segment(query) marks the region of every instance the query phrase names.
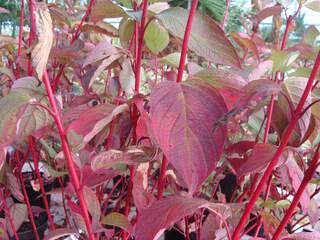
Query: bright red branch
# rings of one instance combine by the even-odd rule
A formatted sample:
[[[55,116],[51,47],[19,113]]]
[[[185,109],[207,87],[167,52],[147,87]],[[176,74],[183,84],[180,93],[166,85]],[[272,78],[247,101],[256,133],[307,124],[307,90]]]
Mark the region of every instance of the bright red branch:
[[[283,137],[278,148],[278,149],[269,165],[268,166],[257,187],[256,191],[252,195],[248,203],[244,213],[239,223],[234,232],[233,237],[234,240],[238,240],[240,235],[241,230],[243,229],[257,200],[267,181],[271,175],[273,170],[276,165],[286,146],[289,140],[289,138],[294,128],[300,117],[303,107],[308,96],[311,91],[313,84],[315,78],[320,66],[320,52],[319,52],[316,59],[314,66],[305,89],[297,107],[287,128],[283,135]]]

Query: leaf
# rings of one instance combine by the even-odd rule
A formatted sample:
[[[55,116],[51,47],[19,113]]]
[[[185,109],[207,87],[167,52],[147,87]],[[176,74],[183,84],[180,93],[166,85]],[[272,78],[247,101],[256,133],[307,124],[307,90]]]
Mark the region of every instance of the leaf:
[[[226,137],[226,126],[220,125],[213,133],[213,127],[216,121],[227,111],[226,106],[220,94],[213,88],[208,85],[202,85],[189,82],[185,82],[181,84],[174,82],[164,82],[156,86],[151,93],[150,102],[150,112],[151,124],[157,142],[166,156],[168,160],[175,168],[183,178],[191,193],[197,190],[202,183],[216,167],[217,162],[220,158]]]
[[[320,12],[320,0],[315,0],[313,1],[309,1],[305,4],[303,5],[306,7],[314,11],[319,12]]]
[[[304,176],[304,174],[303,172],[292,156],[285,164],[289,177],[291,181],[291,184],[296,193],[297,192],[302,181]],[[300,199],[300,203],[302,207],[303,212],[306,213],[308,212],[309,207],[310,203],[310,199],[309,195],[308,188],[306,188],[303,193]]]
[[[74,230],[67,228],[58,228],[60,229],[50,230],[48,233],[45,238],[47,240],[56,240],[61,238],[64,237],[72,235],[78,234],[78,232]]]
[[[245,86],[247,82],[239,75],[226,70],[218,69],[206,69],[202,70],[188,78],[193,81],[202,82],[210,85],[217,89],[223,96],[228,108],[232,108],[236,102],[237,102],[241,95],[241,89]]]
[[[208,11],[210,16],[211,16],[217,21],[221,22],[223,19],[225,14],[226,4],[224,0],[200,0],[201,5],[204,9]]]
[[[270,59],[273,63],[272,72],[274,73],[278,71],[283,72],[285,72],[288,68],[299,56],[299,52],[295,52],[283,50],[272,49],[272,54],[270,58]]]
[[[157,20],[153,20],[148,24],[144,34],[144,41],[146,45],[151,52],[155,54],[157,54],[163,50],[168,46],[169,42],[169,34],[167,30],[162,26],[161,26]]]
[[[317,231],[313,232],[300,232],[291,234],[286,236],[280,239],[283,240],[312,240],[319,239],[320,237],[320,232],[316,232]]]
[[[257,172],[262,172],[268,165],[272,159],[277,149],[277,147],[273,145],[269,144],[257,143],[254,147],[251,155],[241,166],[237,172],[238,177],[244,176],[250,174]]]
[[[262,21],[267,18],[271,16],[273,16],[280,15],[283,9],[284,8],[280,5],[276,5],[278,6],[268,7],[267,7],[262,10],[256,15],[253,18],[254,23],[257,25]]]
[[[259,53],[257,47],[255,43],[251,38],[249,35],[242,33],[241,32],[237,33],[232,32],[231,35],[238,45],[246,52],[249,50],[251,50],[255,56],[258,61],[260,61],[260,58]]]
[[[38,86],[38,83],[36,79],[32,77],[25,77],[14,81],[10,93],[0,99],[0,145],[10,145],[13,141],[20,142],[24,141],[26,137],[43,127],[51,123],[52,119],[48,112],[42,108],[31,104],[34,102],[40,102],[44,105],[46,105],[48,100],[47,100],[43,86]]]
[[[306,86],[308,78],[298,77],[289,77],[282,83],[281,88],[282,86],[282,92],[288,97],[286,98],[281,95],[279,97],[279,102],[280,106],[286,117],[288,121],[291,119],[292,115],[291,108],[292,108],[295,109],[298,104]],[[304,137],[308,130],[310,124],[311,118],[311,109],[308,109],[299,119],[298,123],[295,127],[293,132],[290,138],[289,144],[293,146],[299,146]],[[312,101],[312,97],[309,95],[305,102],[304,108],[308,106]],[[288,105],[288,98],[290,102]]]
[[[138,219],[135,231],[136,238],[140,240],[154,240],[158,239],[165,229],[170,228],[173,224],[181,219],[186,216],[191,215],[199,208],[205,207],[214,213],[222,219],[227,219],[230,215],[230,209],[226,204],[212,203],[207,201],[203,199],[192,198],[185,196],[181,196],[175,195],[160,200],[155,202],[148,208],[142,211]]]
[[[23,222],[27,220],[28,216],[28,212],[26,204],[22,204],[16,203],[9,208],[10,214],[12,218],[15,228],[15,229],[19,229]],[[7,229],[9,229],[9,232],[10,236],[13,236],[13,232],[12,231],[11,226],[8,220],[7,221]]]
[[[271,71],[272,67],[272,61],[268,60],[261,62],[249,73],[248,80],[251,81],[255,80],[262,79],[267,72]]]
[[[108,36],[114,37],[118,37],[118,29],[116,28],[112,25],[108,23],[104,22],[99,22],[95,24],[93,24],[87,23],[83,25],[82,30],[82,32],[94,32],[104,34]]]
[[[156,199],[152,193],[148,191],[148,177],[149,165],[150,164],[147,163],[143,164],[139,164],[137,168],[135,173],[132,191],[133,198],[134,204],[138,211],[139,212],[140,212],[150,206]]]
[[[314,26],[312,25],[313,26],[309,26],[305,32],[303,37],[303,41],[308,44],[312,46],[314,45],[317,38],[320,34],[319,30]],[[319,3],[320,5],[320,0]]]
[[[112,121],[113,117],[127,110],[128,106],[125,104],[116,107],[110,104],[101,104],[94,107],[90,108],[79,115],[79,118],[72,122],[69,126],[67,130],[67,135],[69,142],[75,150],[79,150],[82,148],[97,134],[108,124]]]
[[[48,4],[48,8],[50,12],[52,18],[56,23],[64,25],[68,25],[70,28],[72,24],[72,22],[70,19],[70,16],[68,14],[65,10],[66,9],[61,8],[56,4]]]
[[[131,62],[129,58],[127,58],[122,62],[121,66],[122,68],[119,74],[119,80],[122,90],[126,92],[128,94],[132,94],[134,93],[135,85],[135,76],[132,67]]]
[[[144,147],[137,148],[135,147],[131,147],[124,151],[123,151],[112,149],[100,153],[91,160],[91,168],[95,171],[102,168],[109,168],[116,164],[137,164],[150,161],[154,156],[155,154],[153,149],[152,148]]]
[[[98,67],[94,72],[88,84],[87,89],[89,89],[92,85],[94,82],[102,72],[114,62],[122,56],[119,54],[114,54],[108,57],[109,58],[104,59]]]
[[[9,14],[10,12],[10,11],[2,7],[0,7],[0,13],[3,14]]]
[[[124,10],[119,6],[114,3],[110,0],[96,0],[93,5],[91,12],[91,17],[92,21],[96,23],[97,22],[102,20],[106,18],[115,18],[127,16]]]
[[[203,15],[199,13],[196,13],[192,26],[192,30],[190,34],[189,44],[189,48],[197,54],[203,57],[207,60],[213,63],[217,63],[224,64],[234,67],[240,68],[240,61],[236,51],[229,40],[225,35],[223,31],[219,25],[213,20],[207,16]],[[167,28],[170,33],[175,36],[183,39],[189,12],[188,10],[178,7],[173,7],[158,14],[156,18],[160,19],[165,28]]]
[[[179,52],[173,52],[175,53],[171,53],[161,58],[160,61],[161,63],[166,64],[173,67],[178,68],[179,66],[181,53]]]
[[[129,48],[129,43],[131,39],[134,32],[134,22],[132,19],[128,18],[124,18],[120,21],[119,28],[119,35],[121,46],[125,48]]]
[[[88,187],[84,185],[83,188],[83,192],[84,198],[88,207],[88,210],[92,218],[92,222],[93,226],[97,226],[97,225],[100,221],[101,213],[100,204],[98,199],[95,193]]]
[[[31,53],[32,60],[32,64],[34,67],[39,79],[41,79],[44,71],[46,67],[50,52],[53,42],[53,36],[54,38],[52,27],[52,20],[48,9],[45,4],[38,4],[36,15],[36,28],[38,32],[38,42],[35,46]]]
[[[21,202],[24,202],[24,196],[21,189],[21,185],[20,185],[19,181],[16,176],[11,173],[7,172],[6,175],[7,184],[8,188],[13,196],[18,200]]]
[[[122,214],[115,212],[113,212],[103,217],[101,221],[102,224],[114,226],[118,227],[124,230],[130,234],[134,233],[133,232],[133,228],[130,222],[126,216]]]
[[[90,52],[86,58],[83,64],[83,68],[90,64],[92,64],[96,62],[104,59],[118,53],[116,49],[110,42],[106,40],[107,41],[103,41],[96,45]]]

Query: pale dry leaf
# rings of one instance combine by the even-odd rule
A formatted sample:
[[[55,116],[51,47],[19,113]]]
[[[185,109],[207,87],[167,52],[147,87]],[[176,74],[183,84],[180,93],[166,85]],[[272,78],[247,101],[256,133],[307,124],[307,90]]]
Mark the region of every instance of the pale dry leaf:
[[[50,52],[53,42],[53,38],[52,21],[49,10],[48,11],[47,5],[43,4],[38,4],[36,14],[36,26],[38,37],[38,42],[32,51],[32,64],[37,74],[39,79],[41,79],[47,64]]]

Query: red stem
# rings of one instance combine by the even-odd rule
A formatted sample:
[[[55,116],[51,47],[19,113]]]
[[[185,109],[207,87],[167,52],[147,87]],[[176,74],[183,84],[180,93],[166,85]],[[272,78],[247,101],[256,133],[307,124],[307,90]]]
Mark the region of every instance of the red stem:
[[[21,57],[22,53],[22,40],[23,34],[24,12],[24,0],[21,0],[21,4],[20,19],[19,32],[18,49],[18,58]],[[20,67],[19,63],[17,63],[17,67],[16,76],[18,78],[20,78]]]
[[[77,174],[71,151],[68,142],[66,133],[62,123],[61,117],[59,113],[52,89],[50,83],[49,77],[47,72],[45,69],[43,76],[43,80],[52,110],[54,114],[54,120],[58,130],[60,136],[62,147],[66,160],[68,172],[70,175],[72,183],[79,201],[80,207],[82,212],[82,216],[85,222],[88,235],[90,240],[95,240],[94,233],[93,234],[92,227],[90,217],[88,211],[87,205],[85,201],[83,193]]]
[[[50,230],[55,230],[55,227],[53,219],[50,212],[50,209],[46,194],[42,177],[39,170],[38,158],[36,152],[34,144],[34,140],[33,140],[32,136],[29,136],[29,142],[31,150],[33,161],[35,166],[35,170],[39,183],[42,196],[44,202],[45,208],[48,218],[50,226]]]
[[[94,1],[95,0],[90,0],[89,4],[85,13],[85,14],[81,20],[81,21],[77,27],[76,31],[71,40],[70,46],[71,44],[71,47],[78,38],[80,34],[80,31],[82,27],[84,22],[89,15],[91,11]],[[60,70],[59,70],[57,75],[54,80],[54,82],[52,88],[54,92],[56,91],[58,84],[59,86],[60,78],[64,70],[65,66],[65,64],[61,64],[60,66]]]
[[[319,155],[319,150],[320,144],[318,144],[316,151],[311,161],[310,167],[307,170],[302,181],[296,194],[295,195],[293,200],[285,215],[277,229],[273,236],[272,240],[278,240],[280,236],[288,222],[289,222],[292,215],[295,209],[298,204],[301,197],[305,189],[312,178],[316,170],[318,165]]]
[[[36,31],[35,14],[35,5],[34,0],[29,0],[29,6],[30,22],[30,26],[29,43],[29,49],[31,49],[33,43],[36,35]],[[30,58],[28,58],[28,75],[32,77],[33,69],[32,63]]]
[[[137,55],[134,57],[136,57],[135,74],[135,92],[138,93],[139,93],[140,84],[141,76],[141,71],[142,55],[143,45],[143,41],[145,30],[145,25],[147,13],[148,4],[148,0],[143,0],[142,5],[142,13],[141,22],[139,27],[140,29],[139,34]]]
[[[295,111],[288,126],[283,135],[282,141],[281,141],[279,146],[272,160],[268,166],[257,187],[257,188],[251,197],[249,201],[245,211],[238,225],[235,230],[233,235],[233,239],[238,240],[240,235],[241,231],[245,225],[248,218],[265,184],[271,175],[273,170],[277,163],[289,140],[289,138],[294,128],[300,117],[301,112],[308,96],[311,91],[313,84],[315,78],[320,66],[320,53],[319,51],[313,68],[306,87]]]
[[[187,22],[186,29],[184,35],[182,47],[181,51],[179,68],[178,69],[177,82],[181,82],[182,81],[184,66],[185,64],[188,47],[188,43],[191,30],[192,26],[193,19],[196,12],[197,7],[198,3],[198,0],[193,0],[192,3],[189,15]]]
[[[162,165],[161,164],[160,174],[158,182],[158,192],[157,199],[161,199],[162,197],[165,184],[165,176],[166,170],[168,163],[167,157],[163,156]]]
[[[18,237],[17,231],[15,227],[14,222],[11,215],[10,211],[7,205],[5,197],[3,195],[2,191],[0,191],[0,197],[2,200],[3,205],[5,213],[5,215],[8,220],[13,233],[16,240],[19,240],[19,235]]]
[[[33,215],[32,209],[31,206],[27,193],[25,185],[24,180],[22,173],[22,169],[20,168],[19,174],[19,178],[20,180],[23,193],[25,201],[27,206],[29,218],[30,221],[36,238],[36,240],[40,240],[40,239],[35,222]]]

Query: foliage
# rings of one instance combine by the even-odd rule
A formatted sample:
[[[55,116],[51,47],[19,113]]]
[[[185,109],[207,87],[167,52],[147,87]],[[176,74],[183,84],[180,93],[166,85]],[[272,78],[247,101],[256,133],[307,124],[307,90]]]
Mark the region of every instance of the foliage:
[[[318,12],[317,1],[301,1],[294,14],[283,19],[286,6],[265,1],[253,1],[254,6],[249,15],[234,0],[228,9],[223,1],[190,1],[189,11],[184,1],[163,2],[159,1],[91,0],[84,7],[77,1],[68,0],[47,4],[26,2],[26,19],[29,27],[16,38],[0,34],[0,165],[1,238],[17,237],[25,223],[29,221],[35,233],[42,212],[47,214],[49,229],[45,238],[56,239],[76,233],[80,239],[155,239],[175,228],[186,239],[240,239],[240,236],[263,239],[317,239],[320,232],[298,233],[305,223],[314,226],[319,223],[318,203],[315,199],[320,191],[318,174],[320,117],[319,102],[320,59],[318,39],[320,32],[314,25],[303,30],[301,9],[307,7]],[[62,197],[63,221],[58,223],[53,216],[53,210],[46,196],[56,192],[45,189],[48,175],[54,180]],[[266,40],[260,23],[269,16],[273,18],[272,36]],[[35,206],[26,187],[31,187],[43,201],[43,206]],[[9,5],[1,5],[0,13],[4,20],[8,11],[13,11]],[[114,26],[105,19],[121,18],[119,26]],[[22,168],[27,165],[31,169],[29,174],[23,173]],[[45,172],[40,172],[39,163],[45,164]],[[40,239],[40,234],[35,234],[35,239]]]

